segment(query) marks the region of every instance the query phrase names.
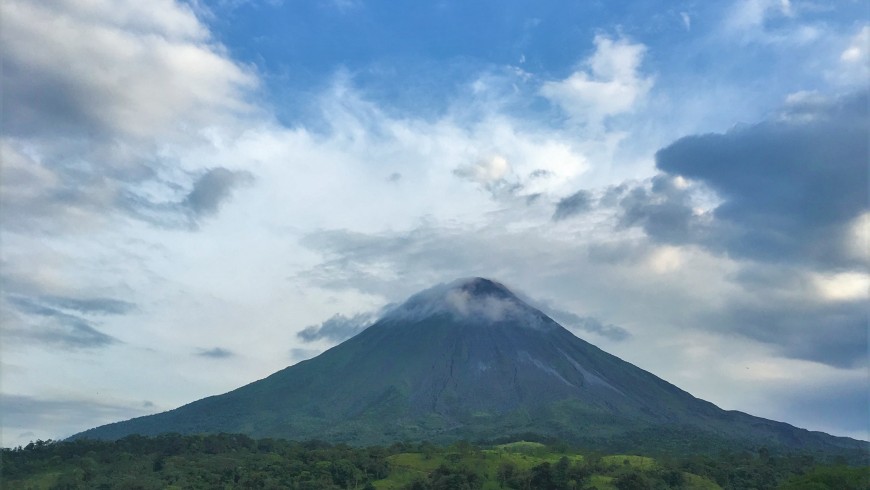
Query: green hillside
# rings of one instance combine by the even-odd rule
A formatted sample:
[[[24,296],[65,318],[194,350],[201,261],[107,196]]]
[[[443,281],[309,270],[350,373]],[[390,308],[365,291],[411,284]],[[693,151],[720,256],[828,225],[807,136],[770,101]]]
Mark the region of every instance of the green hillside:
[[[754,452],[723,453],[715,457],[657,458],[635,454],[601,454],[576,450],[564,445],[555,446],[525,441],[479,447],[463,441],[446,446],[425,443],[357,448],[314,441],[304,443],[270,439],[255,440],[243,435],[185,436],[170,434],[152,438],[132,436],[116,441],[35,442],[23,448],[1,450],[0,481],[4,489],[267,489],[439,490],[454,489],[483,490],[509,489],[572,490],[678,489],[830,489],[845,490],[870,488],[870,468],[816,462],[812,456],[799,454],[773,454],[764,447]]]

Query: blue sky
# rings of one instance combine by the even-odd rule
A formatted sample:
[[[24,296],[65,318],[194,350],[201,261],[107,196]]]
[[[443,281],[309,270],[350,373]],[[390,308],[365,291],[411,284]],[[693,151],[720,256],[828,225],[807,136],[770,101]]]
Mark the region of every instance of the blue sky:
[[[870,19],[866,3],[774,0],[634,2],[379,2],[360,0],[279,1],[57,1],[41,3],[12,0],[2,3],[3,122],[0,138],[0,271],[2,444],[9,447],[38,438],[61,438],[99,424],[164,410],[239,386],[323,351],[371,322],[381,307],[434,284],[472,275],[491,277],[524,294],[581,337],[717,405],[836,434],[868,438],[867,312],[868,276],[868,50]]]

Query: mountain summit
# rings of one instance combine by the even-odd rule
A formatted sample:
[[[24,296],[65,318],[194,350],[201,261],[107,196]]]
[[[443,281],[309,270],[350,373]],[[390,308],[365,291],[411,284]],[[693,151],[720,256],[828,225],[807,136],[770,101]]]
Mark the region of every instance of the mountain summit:
[[[829,451],[866,450],[866,443],[809,431],[738,412],[725,411],[708,402],[696,398],[673,385],[576,337],[542,312],[526,304],[502,284],[480,277],[439,285],[411,296],[407,301],[388,310],[381,319],[356,336],[315,357],[223,395],[206,398],[171,411],[98,427],[78,434],[74,438],[116,439],[130,434],[237,432],[257,437],[314,438],[359,444],[384,443],[400,440],[508,439],[530,434],[564,439],[603,449],[640,449],[647,443],[655,449],[700,450],[723,446],[753,447],[760,444]]]
[[[490,326],[498,323],[507,324],[508,319],[512,325],[519,327],[536,328],[554,327],[558,326],[545,315],[522,301],[503,285],[488,279],[476,277],[457,280],[447,284],[442,284],[415,294],[399,306],[387,311],[381,320],[393,321],[413,322],[433,317],[440,317],[465,323],[471,326]]]

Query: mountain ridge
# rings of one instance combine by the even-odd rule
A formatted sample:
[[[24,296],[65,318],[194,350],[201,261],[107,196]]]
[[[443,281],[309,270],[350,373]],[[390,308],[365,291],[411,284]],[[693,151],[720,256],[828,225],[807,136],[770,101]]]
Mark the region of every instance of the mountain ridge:
[[[384,443],[399,440],[453,440],[461,438],[488,439],[531,433],[600,445],[612,444],[635,434],[655,433],[658,439],[670,437],[675,445],[689,439],[729,441],[745,447],[759,444],[818,450],[865,450],[868,443],[809,431],[735,411],[725,411],[577,337],[542,312],[525,303],[502,284],[483,278],[466,278],[424,290],[385,312],[381,319],[357,335],[317,356],[227,393],[199,400],[171,411],[98,427],[76,435],[72,438],[118,438],[131,433],[150,435],[166,432],[238,432],[257,437],[316,438],[355,444]]]

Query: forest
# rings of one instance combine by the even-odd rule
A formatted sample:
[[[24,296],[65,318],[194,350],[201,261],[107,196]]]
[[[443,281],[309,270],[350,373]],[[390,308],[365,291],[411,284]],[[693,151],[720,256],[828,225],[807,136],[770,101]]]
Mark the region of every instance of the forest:
[[[725,489],[842,490],[870,488],[870,466],[847,466],[844,460],[817,460],[816,456],[794,453],[775,453],[762,446],[755,451],[723,452],[714,457],[707,455],[673,457],[630,454],[602,454],[571,447],[563,443],[518,442],[484,445],[463,441],[441,446],[430,443],[398,443],[388,446],[359,447],[315,441],[299,442],[275,439],[256,439],[236,434],[195,435],[168,434],[155,437],[130,436],[114,442],[90,440],[62,441],[35,441],[23,447],[5,448],[0,452],[0,480],[7,489],[310,489],[488,490],[492,489],[541,490]]]

